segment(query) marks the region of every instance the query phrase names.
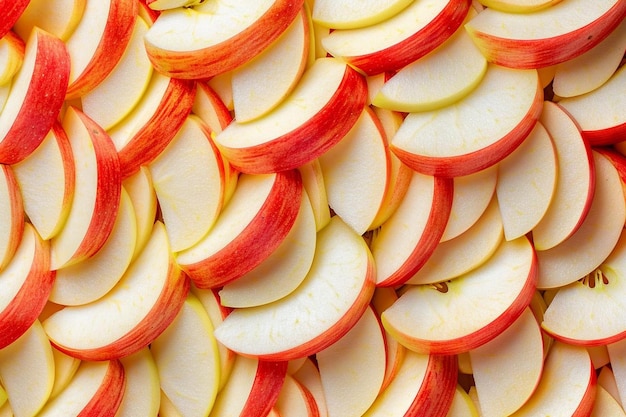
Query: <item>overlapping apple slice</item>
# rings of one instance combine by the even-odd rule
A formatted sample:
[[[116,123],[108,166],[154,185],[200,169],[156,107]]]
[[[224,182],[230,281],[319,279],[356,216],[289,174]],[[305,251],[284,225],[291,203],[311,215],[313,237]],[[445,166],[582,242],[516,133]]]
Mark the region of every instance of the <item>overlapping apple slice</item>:
[[[11,167],[6,165],[0,165],[0,268],[0,272],[10,262],[20,243],[25,228],[24,204],[18,183]]]
[[[150,173],[147,167],[142,166],[139,171],[129,177],[125,178],[122,183],[123,188],[128,194],[130,198],[135,216],[135,221],[137,233],[134,248],[133,259],[137,257],[142,250],[149,238],[156,218],[157,208],[158,204]]]
[[[354,29],[335,30],[322,41],[324,49],[332,55],[345,61],[368,75],[397,70],[420,58],[436,48],[453,34],[461,25],[469,11],[471,0],[420,0],[413,2],[394,15],[376,24]]]
[[[287,360],[313,354],[333,344],[349,331],[359,319],[367,307],[374,290],[374,268],[373,259],[365,241],[343,222],[338,216],[334,216],[328,225],[318,233],[315,256],[309,274],[298,288],[287,296],[275,302],[261,306],[234,310],[215,330],[215,337],[229,348],[241,354],[274,360]]]
[[[605,388],[598,384],[596,387],[596,396],[594,400],[594,405],[590,417],[599,417],[603,416],[618,417],[622,417],[626,416],[626,413],[619,403]]]
[[[451,405],[446,416],[447,417],[478,417],[479,415],[478,411],[476,406],[463,387],[459,384],[457,384]]]
[[[31,31],[33,27],[37,26],[65,41],[69,38],[81,19],[86,5],[86,0],[29,0],[28,5],[14,25],[13,30],[21,37],[25,39]]]
[[[122,401],[114,417],[133,417],[137,415],[153,416],[158,415],[160,394],[159,375],[153,358],[149,349],[147,347],[137,352],[120,359],[124,371],[126,382]]]
[[[0,85],[4,85],[9,84],[13,77],[19,70],[23,63],[25,50],[24,40],[17,35],[13,31],[9,31],[4,37],[0,38]],[[26,35],[23,39],[27,39]]]
[[[312,18],[315,23],[329,28],[338,29],[351,29],[368,26],[379,23],[394,16],[411,3],[411,0],[396,0],[355,2],[350,0],[345,1],[329,0],[319,0],[314,3]]]
[[[621,22],[626,15],[626,4],[619,0],[601,0],[590,2],[583,0],[569,0],[556,3],[548,7],[529,13],[508,13],[489,8],[464,25],[485,57],[491,62],[501,65],[516,68],[537,68],[551,66],[573,58],[587,51],[607,37]]]
[[[397,373],[402,363],[405,354],[406,348],[390,335],[383,328],[385,343],[387,360],[386,361],[385,374],[381,388],[381,391],[385,389],[393,379]],[[397,300],[398,296],[394,288],[387,287],[377,287],[371,301],[371,305],[379,319],[381,314]]]
[[[307,357],[296,372],[291,375],[299,384],[310,392],[314,399],[318,409],[319,417],[328,417],[328,412],[324,393],[318,368],[316,366],[311,358]]]
[[[263,51],[285,31],[303,7],[304,0],[293,1],[285,0],[248,0],[244,1],[218,0],[203,3],[191,8],[179,8],[163,11],[159,16],[145,38],[147,52],[156,70],[171,77],[187,79],[206,79],[233,69],[249,61]]]
[[[512,241],[503,241],[498,249],[487,261],[477,268],[457,278],[438,284],[412,286],[405,291],[396,302],[380,316],[386,330],[401,343],[411,349],[419,352],[443,354],[457,354],[480,346],[499,335],[515,321],[529,304],[534,292],[537,278],[537,264],[535,252],[529,240],[525,236]],[[478,305],[486,308],[477,309]]]
[[[355,124],[365,105],[367,94],[366,82],[363,77],[348,65],[333,58],[319,59],[305,72],[294,90],[274,110],[262,117],[246,123],[233,122],[215,137],[215,141],[223,155],[236,169],[246,173],[270,173],[296,168],[322,155],[340,141]]]
[[[11,83],[11,88],[5,104],[0,115],[0,163],[11,164],[16,163],[24,159],[39,146],[58,117],[67,90],[70,73],[70,60],[65,44],[56,37],[36,27],[31,33],[26,43],[23,64]],[[32,122],[37,119],[37,123]]]
[[[493,9],[511,13],[527,13],[539,10],[550,6],[562,0],[479,0],[480,4]]]
[[[314,215],[317,232],[327,225],[331,217],[326,188],[319,158],[317,158],[297,168],[301,175],[303,187],[309,199]]]
[[[171,253],[164,226],[161,222],[156,222],[152,234],[141,254],[131,264],[116,286],[103,297],[89,304],[65,307],[43,321],[44,328],[54,346],[72,356],[85,360],[95,361],[122,357],[133,353],[145,347],[161,334],[174,319],[181,307],[188,292],[189,282],[186,276],[175,264]]]
[[[196,83],[197,87],[193,105],[191,111],[205,122],[214,133],[219,134],[232,120],[232,116],[229,110],[216,92],[205,82],[200,81]]]
[[[320,417],[319,409],[315,399],[306,387],[303,386],[291,376],[287,373],[279,395],[273,409],[277,416],[291,416],[314,417]],[[268,414],[269,417],[273,414]]]
[[[409,114],[396,134],[391,141],[391,149],[405,163],[415,170],[426,174],[452,177],[466,175],[479,171],[497,163],[518,147],[531,131],[540,115],[543,105],[543,93],[536,70],[514,70],[490,64],[480,84],[468,96],[456,103],[437,110]]]

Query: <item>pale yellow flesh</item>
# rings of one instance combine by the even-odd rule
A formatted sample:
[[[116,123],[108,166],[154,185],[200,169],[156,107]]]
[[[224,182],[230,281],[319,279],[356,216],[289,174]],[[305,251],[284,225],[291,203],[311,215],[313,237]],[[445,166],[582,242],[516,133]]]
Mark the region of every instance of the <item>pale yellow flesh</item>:
[[[373,25],[389,19],[411,3],[411,0],[387,0],[383,1],[377,0],[360,1],[348,0],[316,0],[313,9],[312,17],[314,22],[326,27],[336,29],[350,29]]]

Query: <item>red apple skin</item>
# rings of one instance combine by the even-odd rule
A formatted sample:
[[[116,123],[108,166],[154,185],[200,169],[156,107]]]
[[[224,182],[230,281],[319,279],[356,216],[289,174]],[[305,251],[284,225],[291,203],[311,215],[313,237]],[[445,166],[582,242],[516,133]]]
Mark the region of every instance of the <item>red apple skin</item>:
[[[606,38],[622,21],[626,16],[626,3],[619,1],[606,14],[589,24],[572,32],[553,38],[533,40],[516,40],[504,39],[473,31],[468,26],[468,31],[483,54],[490,62],[510,68],[528,69],[548,67],[574,58],[589,50]]]
[[[173,259],[171,259],[168,273],[167,282],[155,304],[143,320],[138,323],[133,329],[119,339],[106,346],[90,349],[74,349],[59,345],[51,340],[52,345],[63,353],[81,360],[96,361],[119,359],[137,352],[150,344],[171,324],[182,307],[187,296],[190,284],[188,277],[175,265]]]
[[[597,130],[581,130],[581,133],[584,139],[592,146],[600,146],[611,145],[623,141],[626,136],[626,123],[616,125]]]
[[[171,79],[156,112],[150,119],[118,153],[120,162],[122,179],[128,178],[139,170],[140,166],[149,164],[164,150],[174,137],[190,113],[194,100],[196,88],[194,81]]]
[[[48,241],[42,240],[33,228],[32,231],[35,237],[35,251],[31,268],[22,286],[13,299],[0,314],[0,350],[16,340],[29,329],[43,310],[54,283],[56,273],[50,270],[50,250]]]
[[[232,122],[233,118],[230,112],[224,103],[214,90],[205,82],[197,82],[198,94],[204,94],[209,100],[211,102],[214,113],[215,119],[219,126],[215,126],[208,120],[204,120],[214,132],[219,133]],[[203,117],[199,114],[197,115],[201,117]]]
[[[177,51],[163,50],[146,42],[146,51],[155,69],[159,72],[174,78],[189,79],[208,79],[214,76],[231,70],[245,63],[260,53],[282,34],[302,9],[305,0],[277,0],[258,20],[241,32],[222,42],[207,48],[193,51]]]
[[[591,380],[583,397],[577,409],[573,412],[573,417],[586,417],[590,416],[594,407],[595,400],[596,396],[597,386],[597,377],[593,362],[590,361],[591,373],[590,371]]]
[[[415,398],[407,411],[403,417],[435,417],[446,416],[452,402],[457,384],[458,368],[458,362],[456,356],[452,355],[430,355],[429,361],[427,367],[427,371],[421,386]]]
[[[7,250],[6,258],[0,260],[0,272],[9,263],[13,255],[21,242],[24,230],[25,219],[22,196],[20,192],[19,185],[10,167],[10,166],[0,164],[0,169],[2,169],[7,182],[8,189],[10,194],[8,199],[11,203],[11,230],[10,234],[11,238]]]
[[[138,13],[138,2],[125,0],[110,0],[111,4],[105,29],[102,37],[94,55],[82,74],[68,86],[65,99],[69,100],[76,99],[90,91],[104,80],[118,63],[125,51],[126,47],[130,40]]]
[[[503,159],[519,146],[533,129],[542,112],[543,106],[543,91],[538,84],[536,95],[532,105],[528,112],[518,125],[506,135],[485,148],[466,154],[447,157],[434,157],[414,154],[398,148],[391,144],[390,148],[402,162],[416,171],[429,175],[447,177],[454,177],[468,175],[490,167]]]
[[[0,163],[7,164],[14,164],[23,160],[39,146],[56,120],[63,105],[70,73],[70,58],[64,43],[56,37],[40,29],[36,29],[33,35],[37,37],[37,54],[32,78],[22,105],[11,128],[0,142]]]
[[[427,225],[420,240],[419,240],[412,253],[401,267],[384,281],[377,283],[377,287],[391,287],[401,285],[411,278],[428,260],[438,245],[447,225],[452,206],[454,190],[454,182],[452,178],[434,177],[434,194],[432,207],[427,221]]]
[[[216,253],[201,261],[191,264],[181,266],[198,288],[206,289],[220,287],[242,276],[257,266],[279,246],[291,228],[299,210],[299,204],[294,203],[300,201],[302,190],[302,185],[299,170],[290,170],[277,173],[274,185],[263,205],[247,227],[232,241]]]
[[[259,360],[255,377],[250,394],[240,414],[240,417],[266,417],[276,402],[285,379],[286,378],[288,362],[268,361]]]
[[[78,415],[78,417],[106,417],[115,415],[122,401],[125,389],[126,381],[125,372],[123,366],[119,360],[110,360],[107,372],[103,381],[99,388],[89,402]]]
[[[358,56],[343,57],[348,63],[368,75],[373,75],[385,72],[394,72],[434,50],[454,33],[464,21],[473,0],[451,0],[432,22],[405,40],[383,50],[369,54]]]
[[[139,8],[138,12],[140,16],[142,16],[145,20],[149,27],[155,22],[159,15],[160,11],[152,9],[148,6],[148,0],[138,0]]]
[[[0,38],[7,34],[11,29],[27,7],[30,1],[31,0],[0,0],[0,10],[2,10],[2,14],[0,16]]]
[[[223,146],[218,143],[218,147],[224,156],[236,170],[245,173],[258,174],[278,172],[297,168],[317,158],[334,146],[344,137],[356,122],[367,102],[367,84],[363,76],[350,67],[346,66],[345,74],[336,92],[326,105],[315,115],[302,125],[292,131],[270,141],[254,146],[242,148],[232,148]]]
[[[307,408],[307,417],[321,417],[320,415],[319,406],[315,398],[309,389],[299,382],[294,379],[294,381],[303,394]]]

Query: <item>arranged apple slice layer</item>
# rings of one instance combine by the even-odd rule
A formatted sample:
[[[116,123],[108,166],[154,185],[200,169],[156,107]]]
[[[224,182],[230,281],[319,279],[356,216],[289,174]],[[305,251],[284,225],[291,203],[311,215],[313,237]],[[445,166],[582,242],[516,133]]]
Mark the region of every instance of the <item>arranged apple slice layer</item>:
[[[231,123],[233,118],[230,111],[217,93],[205,82],[196,82],[197,88],[191,112],[201,118],[210,128],[216,134],[221,132],[227,125]]]
[[[324,393],[318,368],[316,366],[310,358],[305,358],[304,361],[296,372],[291,375],[300,385],[308,390],[315,400],[318,409],[319,417],[328,417],[328,412]]]
[[[392,306],[383,312],[381,318],[386,330],[401,343],[407,347],[418,352],[444,354],[456,354],[476,348],[493,339],[512,324],[522,313],[529,303],[535,290],[537,275],[537,264],[534,248],[525,236],[512,241],[503,241],[492,257],[479,267],[455,279],[438,284],[410,286]],[[489,308],[476,311],[476,305],[489,306]]]
[[[151,235],[152,230],[156,217],[158,204],[151,177],[148,168],[144,166],[134,174],[123,180],[122,184],[123,188],[128,194],[131,201],[135,216],[135,220],[137,235],[134,248],[133,259],[140,253]]]
[[[351,29],[368,26],[379,23],[392,17],[410,4],[411,0],[397,0],[356,2],[348,1],[318,0],[315,4],[312,17],[314,22],[329,28],[338,29]]]
[[[132,417],[138,414],[149,416],[157,415],[159,410],[160,388],[160,381],[158,371],[154,360],[149,349],[145,348],[138,352],[120,359],[124,372],[126,382],[122,401],[114,417]]]
[[[436,110],[409,114],[391,142],[391,148],[401,160],[415,170],[431,175],[450,176],[448,177],[467,175],[486,168],[500,161],[520,145],[533,128],[542,110],[543,96],[536,70],[515,70],[497,66],[491,64],[488,68],[483,80],[471,93],[458,103]]]
[[[326,227],[319,232],[314,260],[308,275],[299,287],[286,297],[266,305],[233,311],[215,330],[215,337],[229,348],[241,354],[273,360],[287,360],[309,355],[325,348],[337,341],[353,327],[365,310],[374,291],[375,271],[372,256],[364,240],[347,226],[339,217],[335,216]]]
[[[17,181],[13,171],[8,165],[0,165],[0,220],[0,251],[0,272],[11,261],[21,241],[25,226],[24,205],[23,198]]]
[[[23,39],[27,38],[32,29],[36,26],[56,36],[62,40],[66,41],[79,23],[82,17],[85,8],[86,0],[30,0],[26,8],[15,23],[13,30]]]
[[[591,3],[584,0],[570,0],[559,2],[543,9],[529,13],[508,13],[489,8],[464,25],[485,57],[491,62],[514,68],[539,68],[557,64],[573,58],[587,51],[607,37],[621,22],[626,15],[626,4],[618,0],[602,0]]]
[[[339,142],[348,132],[356,122],[366,102],[367,93],[365,79],[348,65],[333,58],[317,59],[304,74],[293,92],[283,100],[279,106],[263,117],[246,123],[239,123],[235,120],[215,138],[216,143],[224,156],[234,168],[246,173],[270,173],[296,168],[320,156]]]
[[[189,79],[206,79],[218,74],[232,70],[249,61],[265,49],[283,33],[302,9],[304,1],[272,0],[248,0],[244,1],[220,0],[203,3],[193,8],[179,8],[163,11],[159,16],[145,37],[146,50],[156,70],[171,77]]]
[[[274,414],[270,413],[267,417],[278,416],[291,416],[318,417],[320,416],[318,407],[315,399],[309,391],[291,376],[287,373],[279,395],[273,409]]]
[[[330,208],[328,204],[328,198],[326,188],[319,158],[298,167],[298,171],[300,172],[304,189],[309,198],[312,207],[316,225],[316,231],[320,230],[327,225],[331,217]]]

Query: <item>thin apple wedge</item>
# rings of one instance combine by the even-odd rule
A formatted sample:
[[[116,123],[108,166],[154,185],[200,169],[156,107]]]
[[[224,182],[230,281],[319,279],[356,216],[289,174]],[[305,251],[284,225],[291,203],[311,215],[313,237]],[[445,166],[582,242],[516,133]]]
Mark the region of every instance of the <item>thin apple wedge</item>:
[[[330,220],[331,216],[327,193],[321,166],[318,158],[299,167],[298,170],[301,174],[303,186],[312,207],[316,225],[316,231],[320,230],[327,225]]]
[[[328,417],[328,412],[320,375],[318,369],[312,359],[307,357],[298,370],[292,376],[300,385],[308,390],[314,399],[318,409],[319,417]]]
[[[150,173],[147,167],[142,166],[139,171],[123,180],[122,185],[130,198],[135,215],[135,219],[137,234],[134,247],[133,259],[137,257],[142,250],[149,238],[154,224],[155,223],[158,204]]]
[[[479,4],[483,5],[489,8],[509,13],[527,13],[537,11],[541,9],[549,7],[557,3],[562,0],[479,0]]]
[[[480,417],[476,406],[463,387],[459,385],[457,385],[452,402],[448,411],[447,417]]]
[[[231,123],[233,118],[229,110],[218,94],[205,82],[196,82],[197,87],[193,105],[191,111],[205,122],[214,133],[220,133],[227,125]]]
[[[317,403],[311,393],[295,379],[291,375],[287,374],[276,402],[273,409],[278,416],[320,417],[320,415]],[[270,413],[267,417],[271,417]]]
[[[27,7],[15,23],[14,27],[14,31],[24,39],[28,36],[33,27],[37,26],[66,42],[80,21],[84,11],[87,0],[30,0]]]
[[[2,271],[12,259],[22,239],[25,226],[24,205],[24,201],[15,175],[10,166],[4,165],[0,165],[0,220],[0,251],[0,271]]]
[[[156,416],[159,410],[160,388],[158,371],[154,360],[148,347],[137,352],[120,359],[124,371],[126,382],[122,401],[114,417],[133,417],[137,415]]]
[[[272,303],[261,306],[234,310],[215,330],[215,336],[222,343],[238,353],[270,360],[287,360],[313,354],[333,344],[349,331],[359,319],[367,307],[374,290],[374,277],[375,271],[372,256],[364,240],[347,226],[339,217],[335,216],[326,227],[319,232],[314,260],[308,275],[300,286],[286,297]],[[336,279],[339,273],[341,280]]]
[[[353,29],[368,26],[379,23],[390,18],[398,13],[410,4],[410,0],[361,1],[357,2],[350,0],[319,0],[314,3],[312,14],[312,18],[315,23],[329,28],[338,29]]]
[[[25,49],[24,40],[17,35],[12,31],[10,31],[0,39],[0,85],[6,85],[10,83],[14,76],[19,70],[23,64]],[[27,40],[27,36],[23,38]]]

